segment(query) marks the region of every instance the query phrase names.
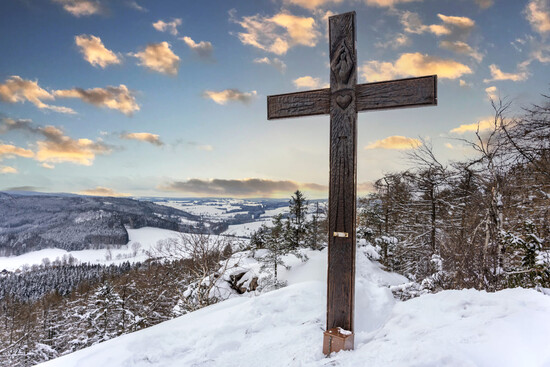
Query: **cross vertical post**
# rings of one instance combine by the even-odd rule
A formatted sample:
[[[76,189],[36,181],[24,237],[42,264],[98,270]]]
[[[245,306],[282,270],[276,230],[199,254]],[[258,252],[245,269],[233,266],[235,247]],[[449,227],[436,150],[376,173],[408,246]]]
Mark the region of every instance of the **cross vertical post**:
[[[437,105],[437,75],[362,84],[357,85],[357,62],[355,46],[355,12],[351,12],[329,17],[330,83],[330,88],[268,96],[267,101],[267,116],[269,120],[305,116],[330,114],[330,155],[328,259],[326,331],[324,332],[323,353],[328,354],[342,350],[353,349],[354,333],[355,260],[356,248],[357,127],[357,113],[363,111]]]

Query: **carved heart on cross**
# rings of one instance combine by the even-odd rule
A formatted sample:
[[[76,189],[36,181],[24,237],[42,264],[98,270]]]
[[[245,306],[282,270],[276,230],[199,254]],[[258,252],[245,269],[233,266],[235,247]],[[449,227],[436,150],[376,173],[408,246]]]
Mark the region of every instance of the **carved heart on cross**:
[[[349,106],[352,101],[352,96],[348,94],[344,94],[346,95],[338,95],[336,98],[336,102],[341,109],[344,110]]]

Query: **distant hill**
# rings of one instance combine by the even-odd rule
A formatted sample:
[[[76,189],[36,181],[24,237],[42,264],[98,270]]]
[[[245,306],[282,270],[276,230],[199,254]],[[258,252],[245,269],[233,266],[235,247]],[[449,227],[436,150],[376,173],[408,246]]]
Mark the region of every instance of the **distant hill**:
[[[122,245],[128,243],[128,234],[125,227],[138,228],[147,226],[182,231],[192,231],[188,221],[199,221],[198,217],[180,210],[148,202],[124,198],[98,197],[67,195],[34,195],[30,193],[21,194],[10,192],[0,192],[0,256],[18,255],[35,250],[54,247],[71,251],[102,247],[106,245]]]

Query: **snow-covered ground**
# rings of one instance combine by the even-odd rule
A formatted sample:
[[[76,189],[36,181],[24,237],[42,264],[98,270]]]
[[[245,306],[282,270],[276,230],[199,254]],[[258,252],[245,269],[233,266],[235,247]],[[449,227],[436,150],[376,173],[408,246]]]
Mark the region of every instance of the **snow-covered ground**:
[[[170,238],[176,238],[180,233],[164,229],[148,227],[137,229],[128,229],[129,240],[128,244],[117,247],[113,247],[109,250],[104,248],[92,250],[69,251],[53,248],[30,252],[19,256],[5,257],[0,257],[0,271],[4,269],[10,271],[14,271],[21,268],[26,265],[30,266],[42,264],[43,259],[47,258],[52,262],[57,259],[62,259],[64,255],[71,255],[82,263],[102,264],[106,265],[113,264],[119,264],[125,261],[136,262],[146,260],[147,255],[144,253],[154,247],[159,240]],[[136,252],[136,257],[134,255],[133,243],[139,243],[140,245]]]
[[[466,367],[477,366],[544,367],[550,364],[550,297],[533,290],[512,289],[491,293],[472,290],[448,291],[423,296],[403,302],[394,299],[388,287],[407,281],[402,276],[385,272],[375,263],[368,260],[363,251],[358,251],[356,281],[356,297],[355,350],[337,353],[325,358],[321,351],[326,302],[326,251],[309,253],[310,259],[307,263],[294,262],[292,269],[281,273],[281,277],[288,281],[288,287],[259,295],[248,295],[236,297],[167,322],[90,347],[40,365],[44,367],[149,366],[233,366],[238,367],[255,366],[400,366]]]

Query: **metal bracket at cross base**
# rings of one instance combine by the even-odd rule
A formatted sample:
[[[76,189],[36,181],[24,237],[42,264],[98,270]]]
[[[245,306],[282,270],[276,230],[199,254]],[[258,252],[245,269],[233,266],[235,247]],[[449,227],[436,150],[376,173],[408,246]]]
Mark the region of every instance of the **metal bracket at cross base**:
[[[323,354],[327,355],[327,356],[334,352],[338,352],[342,350],[353,350],[354,346],[354,336],[353,332],[342,329],[338,327],[337,328],[333,328],[324,332],[323,349]]]

